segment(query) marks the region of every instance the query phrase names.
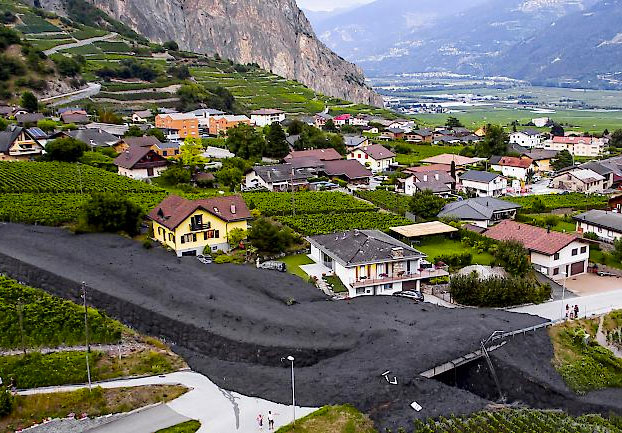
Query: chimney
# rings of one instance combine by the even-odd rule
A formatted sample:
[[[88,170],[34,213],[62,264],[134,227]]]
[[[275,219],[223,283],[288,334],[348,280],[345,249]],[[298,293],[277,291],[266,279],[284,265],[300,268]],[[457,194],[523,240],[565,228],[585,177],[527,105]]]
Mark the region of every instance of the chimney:
[[[437,173],[434,175],[436,180],[439,180],[439,174]]]
[[[235,204],[231,204],[230,208],[231,214],[236,214],[236,206]]]
[[[428,178],[427,174],[424,174],[423,178],[424,182],[427,182]]]
[[[404,258],[404,249],[401,247],[393,247],[391,251],[391,255],[393,259],[399,259]]]

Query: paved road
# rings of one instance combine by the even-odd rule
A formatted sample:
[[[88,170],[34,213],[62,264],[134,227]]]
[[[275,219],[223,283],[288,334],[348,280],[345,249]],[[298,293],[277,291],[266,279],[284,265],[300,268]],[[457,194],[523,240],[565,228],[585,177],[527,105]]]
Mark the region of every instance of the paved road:
[[[104,36],[99,37],[95,37],[82,40],[72,43],[60,45],[44,51],[47,56],[54,54],[61,50],[69,49],[89,45],[95,42],[104,41],[116,38],[119,35],[116,33],[111,33]]]
[[[41,102],[51,103],[52,106],[56,106],[87,98],[94,96],[100,92],[101,88],[101,84],[95,83],[88,83],[87,88],[42,99],[41,98]]]
[[[587,296],[571,298],[564,301],[559,300],[537,305],[533,305],[511,309],[510,311],[535,315],[551,320],[556,320],[562,318],[562,314],[565,315],[565,305],[579,305],[581,317],[604,314],[617,309],[622,309],[622,291],[614,291],[610,292]]]
[[[152,416],[147,416],[142,412],[137,412],[91,431],[98,433],[127,432],[138,433],[150,433],[171,426],[169,416],[176,424],[189,419],[199,420],[202,425],[198,433],[251,433],[259,431],[256,421],[257,414],[262,413],[265,419],[269,410],[276,414],[275,419],[276,428],[290,423],[293,417],[292,407],[227,391],[218,387],[205,376],[191,371],[184,371],[161,376],[105,382],[96,385],[106,388],[130,387],[161,384],[180,384],[192,389],[176,400],[152,409]],[[21,395],[67,391],[84,388],[85,385],[34,389],[22,392]],[[296,417],[300,418],[313,412],[316,408],[306,408],[296,407]]]

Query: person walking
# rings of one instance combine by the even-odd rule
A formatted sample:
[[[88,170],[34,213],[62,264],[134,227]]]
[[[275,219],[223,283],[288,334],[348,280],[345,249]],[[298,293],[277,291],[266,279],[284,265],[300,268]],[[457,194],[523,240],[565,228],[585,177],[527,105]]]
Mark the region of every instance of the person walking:
[[[575,315],[575,319],[578,319],[579,317],[579,307],[577,303],[574,308]]]
[[[566,304],[566,314],[565,316],[567,321],[569,317],[569,310],[570,308],[568,304]]]
[[[269,430],[274,430],[274,413],[273,415],[271,411],[269,411],[267,416],[268,420],[268,424]]]
[[[260,412],[257,417],[257,421],[259,428],[259,430],[263,430],[263,416]]]

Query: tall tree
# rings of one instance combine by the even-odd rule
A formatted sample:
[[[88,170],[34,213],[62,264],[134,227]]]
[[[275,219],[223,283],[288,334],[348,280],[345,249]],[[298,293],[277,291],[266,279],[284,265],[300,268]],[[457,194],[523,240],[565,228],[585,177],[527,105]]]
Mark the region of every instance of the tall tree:
[[[282,127],[279,123],[274,123],[268,126],[268,131],[266,137],[266,143],[265,155],[272,158],[282,158],[286,156],[289,152],[289,147],[286,139],[286,135]]]
[[[201,165],[205,162],[205,158],[202,155],[204,149],[201,140],[199,139],[189,137],[185,139],[184,144],[180,146],[180,160],[184,166],[190,167],[191,171],[194,172],[197,166]]]
[[[555,159],[551,164],[552,168],[556,170],[560,170],[564,168],[569,167],[573,165],[573,158],[568,150],[564,149],[558,153]]]
[[[446,204],[446,200],[441,197],[435,195],[429,190],[424,190],[424,191],[415,193],[411,199],[409,207],[411,212],[417,217],[424,220],[428,220],[436,217]]]
[[[37,112],[39,103],[37,98],[31,91],[27,91],[22,94],[20,103],[22,107],[26,110],[30,112]]]
[[[551,128],[551,134],[554,136],[563,136],[565,135],[565,131],[562,125],[558,123],[554,123],[552,127]]]
[[[616,148],[622,148],[622,129],[618,129],[613,132],[613,133],[609,142],[609,145]]]
[[[47,143],[45,147],[46,153],[45,157],[51,161],[76,162],[88,149],[88,144],[70,137],[65,138],[58,138]]]
[[[228,130],[227,132],[228,136],[226,140],[226,144],[228,149],[237,156],[244,159],[259,159],[264,155],[266,144],[263,135],[250,125],[244,124],[240,124],[235,127]]]
[[[457,127],[461,127],[465,126],[460,122],[460,120],[453,116],[449,116],[445,124],[446,127],[452,129]]]
[[[488,125],[486,131],[486,135],[482,141],[476,145],[476,154],[480,157],[485,157],[487,158],[493,155],[505,155],[507,151],[507,144],[509,140],[508,135],[502,127],[498,125]]]

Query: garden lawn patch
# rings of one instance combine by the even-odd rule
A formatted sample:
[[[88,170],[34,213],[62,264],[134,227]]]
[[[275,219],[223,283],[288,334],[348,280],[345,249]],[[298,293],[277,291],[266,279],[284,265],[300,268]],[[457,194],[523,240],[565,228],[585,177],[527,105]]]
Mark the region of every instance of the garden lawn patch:
[[[412,199],[411,197],[384,190],[377,190],[373,191],[360,191],[356,192],[356,195],[363,199],[368,201],[378,206],[383,209],[402,215],[409,211],[409,206]]]
[[[410,224],[411,221],[399,216],[392,214],[373,212],[360,212],[356,213],[346,213],[338,214],[334,213],[324,214],[306,214],[298,215],[294,217],[290,216],[276,217],[277,220],[304,235],[309,236],[351,230],[355,229],[368,230],[374,229],[388,232],[391,227]]]
[[[622,387],[622,359],[617,359],[610,350],[603,347],[593,340],[598,328],[598,319],[572,321],[550,328],[549,332],[553,345],[555,355],[553,361],[555,367],[570,388],[576,392],[582,394],[595,390],[612,387]],[[588,345],[584,344],[584,337],[587,333],[591,336]]]
[[[287,272],[298,276],[304,280],[308,280],[308,275],[299,267],[302,265],[312,264],[315,262],[309,258],[306,254],[298,254],[294,255],[287,256],[279,260],[286,264],[287,268]]]
[[[324,277],[324,279],[328,284],[332,286],[333,291],[336,293],[346,293],[349,291],[348,290],[341,280],[340,278],[335,275],[330,275],[332,276],[328,276]]]
[[[86,351],[66,351],[43,354],[35,352],[22,355],[0,356],[0,376],[6,381],[14,380],[16,387],[22,389],[61,385],[86,383],[88,379],[86,368]],[[117,354],[112,352],[108,354],[94,350],[89,355],[92,381],[100,381],[122,377],[165,374],[176,371],[184,366],[183,362],[175,355],[165,351],[146,349],[136,351],[124,356],[119,360]]]
[[[521,222],[546,228],[547,224],[546,219],[551,216],[555,217],[556,223],[551,226],[551,230],[566,233],[574,233],[576,230],[576,223],[567,221],[562,217],[557,215],[547,214],[521,214],[518,219],[520,223]]]
[[[590,255],[589,260],[593,263],[601,264],[619,269],[622,269],[622,265],[619,261],[615,260],[611,253],[603,251],[599,249],[595,248],[595,246],[591,244],[590,249]]]
[[[494,257],[486,251],[480,252],[471,247],[465,245],[460,241],[441,236],[422,237],[419,243],[414,243],[413,246],[418,250],[428,255],[428,260],[433,262],[434,258],[444,255],[454,255],[466,253],[472,254],[473,260],[473,264],[486,265],[490,265],[494,262]]]
[[[376,433],[373,422],[366,416],[350,405],[342,406],[325,406],[297,421],[294,425],[290,424],[279,429],[275,433]]]
[[[567,194],[559,194],[537,195],[517,197],[504,197],[503,199],[523,206],[523,209],[528,212],[536,200],[541,200],[547,211],[562,208],[571,208],[578,210],[601,209],[607,206],[608,201],[608,197],[604,195],[588,195],[580,193],[571,193]]]
[[[396,161],[397,163],[409,166],[413,165],[425,159],[442,154],[458,154],[463,150],[464,146],[442,146],[427,144],[413,144],[400,141],[392,142],[393,145],[400,144],[406,146],[410,149],[410,153],[406,154],[402,154],[398,153],[396,157]]]
[[[198,421],[193,420],[178,424],[169,428],[159,430],[155,433],[193,433],[197,431],[201,427],[201,423]]]
[[[65,418],[69,413],[80,414],[84,413],[90,417],[96,417],[114,413],[122,413],[131,411],[138,408],[161,402],[167,402],[175,399],[187,392],[187,388],[176,385],[156,385],[142,387],[103,389],[98,387],[91,390],[86,389],[70,392],[38,394],[26,396],[16,396],[13,410],[10,415],[0,419],[0,431],[13,431],[31,426],[47,418]]]
[[[50,295],[42,290],[22,285],[11,279],[0,276],[0,330],[0,348],[9,349],[22,348],[22,344],[26,347],[47,347],[81,345],[85,343],[84,328],[84,308],[67,300]],[[95,309],[90,308],[88,312],[89,332],[89,338],[92,343],[115,343],[120,340],[123,328],[121,324]],[[20,327],[20,308],[22,317]],[[23,329],[23,343],[21,329]]]

